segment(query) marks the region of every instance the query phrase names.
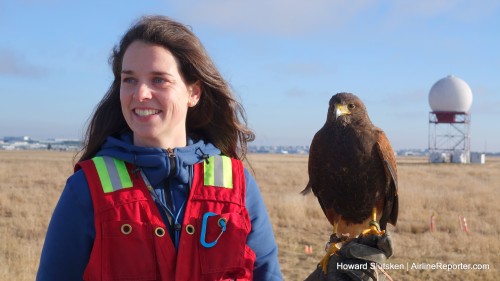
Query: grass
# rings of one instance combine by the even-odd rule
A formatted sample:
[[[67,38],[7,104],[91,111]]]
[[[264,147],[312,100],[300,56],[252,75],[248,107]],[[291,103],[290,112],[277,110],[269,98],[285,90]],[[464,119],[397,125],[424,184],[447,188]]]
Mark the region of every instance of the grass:
[[[394,255],[387,263],[404,265],[405,270],[388,270],[394,280],[496,280],[498,276],[500,244],[497,237],[500,233],[500,158],[488,158],[486,165],[428,164],[424,158],[405,158],[398,158],[400,209],[398,227],[388,227],[394,242]],[[50,217],[68,176],[72,173],[73,154],[65,152],[33,151],[0,151],[0,263],[0,280],[33,280],[38,266],[39,256]],[[324,246],[332,230],[313,195],[303,196],[299,194],[307,182],[307,156],[293,155],[270,155],[254,154],[249,156],[272,222],[279,248],[279,259],[285,280],[303,280],[314,269],[324,253]],[[423,267],[439,263],[452,265],[467,264],[484,264],[490,267],[486,270],[475,270],[411,269],[412,265]],[[429,232],[430,215],[436,214],[437,232]],[[462,232],[459,223],[459,215],[467,219],[469,233]],[[303,247],[311,245],[313,249],[313,254],[306,254]]]

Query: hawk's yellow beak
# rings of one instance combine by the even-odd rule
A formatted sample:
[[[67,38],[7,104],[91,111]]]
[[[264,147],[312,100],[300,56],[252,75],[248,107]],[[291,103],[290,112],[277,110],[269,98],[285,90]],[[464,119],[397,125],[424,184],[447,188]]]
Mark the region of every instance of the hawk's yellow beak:
[[[337,118],[343,115],[347,115],[351,114],[351,113],[347,107],[347,105],[339,104],[335,104],[335,119],[339,119]]]

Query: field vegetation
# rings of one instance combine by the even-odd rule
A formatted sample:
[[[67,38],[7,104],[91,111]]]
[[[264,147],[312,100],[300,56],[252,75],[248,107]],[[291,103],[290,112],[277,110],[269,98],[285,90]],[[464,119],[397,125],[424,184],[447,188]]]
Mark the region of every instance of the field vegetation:
[[[424,158],[404,158],[398,158],[400,209],[397,227],[388,227],[394,242],[395,253],[388,263],[396,265],[403,265],[405,269],[387,270],[394,280],[498,280],[500,260],[500,243],[498,238],[500,233],[500,159],[488,157],[486,165],[428,164]],[[66,152],[32,151],[0,151],[0,280],[34,280],[46,230],[53,210],[68,176],[72,174],[73,154]],[[286,280],[302,280],[312,272],[324,253],[324,246],[329,237],[331,228],[324,216],[315,197],[311,194],[304,197],[298,193],[307,185],[307,156],[295,155],[274,155],[252,154],[249,159],[268,209],[279,247],[279,257],[282,271]],[[426,267],[435,264],[457,266],[461,264],[482,265],[483,270],[439,269],[431,270]],[[435,214],[436,232],[428,231],[431,214]],[[468,233],[464,232],[459,222],[459,216],[466,217]],[[305,246],[312,246],[313,253],[305,253]]]

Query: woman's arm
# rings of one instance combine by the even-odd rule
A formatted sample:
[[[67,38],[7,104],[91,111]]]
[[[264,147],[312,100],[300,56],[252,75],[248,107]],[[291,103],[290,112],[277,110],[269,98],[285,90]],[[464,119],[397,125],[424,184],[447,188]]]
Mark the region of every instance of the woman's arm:
[[[271,223],[262,197],[256,182],[252,175],[245,169],[246,187],[246,206],[249,213],[252,226],[252,229],[247,239],[247,243],[249,246],[256,254],[256,259],[253,280],[283,280],[278,260],[278,248],[275,239]]]
[[[37,274],[36,280],[40,281],[49,280],[53,281],[62,280],[83,280],[83,273],[88,263],[95,236],[95,232],[93,206],[88,185],[82,169],[70,177],[67,182],[50,221],[42,251],[39,268]]]

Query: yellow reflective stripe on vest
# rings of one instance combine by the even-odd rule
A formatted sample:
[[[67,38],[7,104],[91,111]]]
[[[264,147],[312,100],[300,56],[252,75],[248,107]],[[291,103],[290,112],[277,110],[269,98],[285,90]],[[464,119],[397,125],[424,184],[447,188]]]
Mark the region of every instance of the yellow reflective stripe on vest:
[[[128,172],[124,161],[116,159],[109,157],[101,157],[99,156],[92,159],[96,167],[101,183],[104,193],[107,193],[122,189],[123,188],[129,188],[133,186],[132,181]]]
[[[232,173],[232,165],[231,158],[224,156],[218,155],[216,156],[212,156],[207,159],[209,161],[204,161],[204,186],[213,186],[227,188],[233,188]]]

